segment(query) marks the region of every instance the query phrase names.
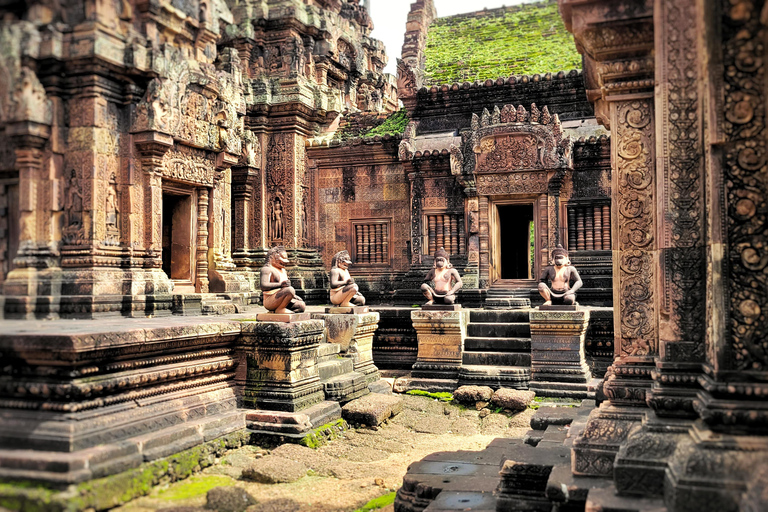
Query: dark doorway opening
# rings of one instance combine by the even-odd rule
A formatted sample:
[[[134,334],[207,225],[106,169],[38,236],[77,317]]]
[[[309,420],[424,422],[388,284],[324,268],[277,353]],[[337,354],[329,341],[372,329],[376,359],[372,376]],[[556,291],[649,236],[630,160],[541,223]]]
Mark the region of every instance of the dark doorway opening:
[[[191,196],[163,193],[162,229],[162,268],[171,279],[178,280],[191,281],[192,275],[192,263]]]
[[[534,214],[532,204],[515,204],[513,205],[498,205],[499,233],[499,246],[501,258],[501,279],[533,279],[534,265],[534,236],[533,232]]]

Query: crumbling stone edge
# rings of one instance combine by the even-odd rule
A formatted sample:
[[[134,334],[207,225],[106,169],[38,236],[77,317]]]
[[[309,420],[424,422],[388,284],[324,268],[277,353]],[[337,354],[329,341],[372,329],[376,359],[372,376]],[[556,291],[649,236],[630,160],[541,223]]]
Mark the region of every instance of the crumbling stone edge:
[[[112,508],[149,493],[155,485],[184,479],[212,464],[228,450],[238,448],[251,442],[250,435],[244,428],[195,447],[161,459],[145,463],[138,467],[120,473],[70,486],[63,489],[46,486],[40,483],[0,480],[0,507],[21,512],[72,512],[89,509],[104,510]]]

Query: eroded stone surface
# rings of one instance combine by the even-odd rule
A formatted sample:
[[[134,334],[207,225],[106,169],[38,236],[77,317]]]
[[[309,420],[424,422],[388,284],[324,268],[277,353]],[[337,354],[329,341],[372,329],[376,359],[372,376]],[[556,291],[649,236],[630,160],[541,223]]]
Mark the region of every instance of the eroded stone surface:
[[[505,409],[509,409],[513,411],[521,411],[527,408],[536,395],[533,391],[519,390],[507,388],[499,388],[493,395],[491,399],[491,404],[497,407],[501,407]]]
[[[485,386],[460,386],[453,394],[454,400],[463,404],[474,404],[478,402],[489,402],[494,393],[492,388]]]
[[[349,423],[373,426],[378,426],[391,417],[400,413],[403,407],[401,397],[394,395],[388,395],[373,393],[364,397],[351,401],[342,408],[342,415]]]
[[[282,457],[278,455],[271,454],[257,460],[242,472],[242,478],[256,482],[272,484],[279,483],[288,483],[293,482],[305,476],[308,469],[306,465],[300,462]]]

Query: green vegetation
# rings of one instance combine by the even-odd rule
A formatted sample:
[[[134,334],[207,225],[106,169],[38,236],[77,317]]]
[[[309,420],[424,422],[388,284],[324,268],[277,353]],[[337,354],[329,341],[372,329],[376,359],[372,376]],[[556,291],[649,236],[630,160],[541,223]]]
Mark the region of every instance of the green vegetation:
[[[361,134],[362,137],[368,137],[388,135],[402,135],[409,121],[406,109],[404,108],[399,111],[392,114],[381,124]]]
[[[225,486],[231,486],[236,483],[231,477],[220,475],[211,475],[209,476],[194,476],[169,488],[159,493],[157,498],[170,501],[182,500],[204,495],[210,490],[216,487]]]
[[[356,512],[367,512],[379,509],[394,503],[396,495],[394,491],[387,494],[371,500],[362,507],[354,511]]]
[[[426,81],[429,85],[457,82],[484,80],[517,75],[554,72],[581,68],[581,58],[576,49],[572,35],[568,33],[558,12],[556,1],[547,1],[436,19],[429,28],[426,49]]]
[[[422,390],[411,390],[406,392],[407,395],[422,396],[427,397],[439,400],[443,402],[449,402],[453,400],[453,395],[449,392],[437,392],[433,393]]]
[[[338,420],[325,424],[313,430],[303,437],[299,442],[299,444],[310,448],[315,449],[340,436],[342,432],[348,429],[348,425],[344,419],[338,419]]]
[[[154,486],[164,482],[180,480],[188,477],[198,471],[213,464],[217,458],[229,449],[240,447],[248,441],[248,435],[244,430],[235,432],[168,457],[143,464],[139,467],[106,477],[96,479],[72,486],[64,491],[26,482],[0,482],[0,507],[25,512],[53,512],[78,511],[88,509],[104,510],[113,508],[136,497],[149,494]]]

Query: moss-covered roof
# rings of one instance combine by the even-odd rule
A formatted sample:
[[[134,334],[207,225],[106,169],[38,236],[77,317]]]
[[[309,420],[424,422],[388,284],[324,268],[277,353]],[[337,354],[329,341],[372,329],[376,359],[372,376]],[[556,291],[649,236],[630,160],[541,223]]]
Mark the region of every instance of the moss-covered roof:
[[[556,0],[551,0],[439,18],[429,26],[426,49],[426,85],[493,79],[515,75],[528,75],[581,68],[581,57],[577,51],[572,35],[567,31],[559,14]]]

